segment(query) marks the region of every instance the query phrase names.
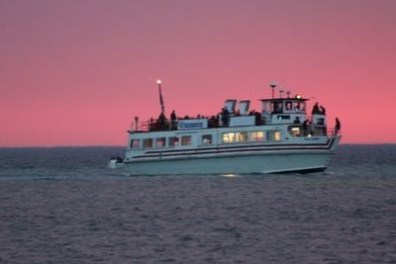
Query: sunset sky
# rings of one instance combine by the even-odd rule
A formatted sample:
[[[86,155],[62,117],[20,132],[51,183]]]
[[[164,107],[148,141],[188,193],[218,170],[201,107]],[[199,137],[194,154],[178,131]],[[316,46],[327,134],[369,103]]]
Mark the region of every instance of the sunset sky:
[[[162,88],[167,116],[174,109],[178,115],[217,114],[227,99],[251,99],[254,109],[259,110],[259,99],[271,97],[270,82],[277,82],[281,88],[311,99],[310,108],[316,101],[326,107],[330,126],[334,126],[334,117],[339,117],[342,123],[343,143],[396,143],[396,1],[391,0],[136,0],[0,0],[0,147],[15,146],[58,146],[125,145],[130,124],[136,115],[142,120],[158,116],[160,109],[156,80],[160,78],[163,82]]]

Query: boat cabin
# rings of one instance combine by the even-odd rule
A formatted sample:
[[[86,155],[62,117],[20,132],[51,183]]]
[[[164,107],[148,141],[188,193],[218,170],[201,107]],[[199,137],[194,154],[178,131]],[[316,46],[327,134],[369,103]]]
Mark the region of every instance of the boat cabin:
[[[306,103],[307,99],[303,99],[301,96],[297,96],[294,98],[288,98],[266,99],[262,99],[262,116],[263,114],[265,124],[283,124],[292,123],[296,124],[303,123],[306,117]]]

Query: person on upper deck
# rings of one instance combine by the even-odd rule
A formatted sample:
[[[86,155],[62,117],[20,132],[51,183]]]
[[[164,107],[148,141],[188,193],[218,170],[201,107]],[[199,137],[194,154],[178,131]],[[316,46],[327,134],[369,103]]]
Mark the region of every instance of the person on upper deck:
[[[167,120],[164,113],[162,111],[157,120],[157,130],[166,130],[167,124]]]
[[[319,114],[320,113],[319,104],[316,102],[314,106],[313,105],[312,114]]]
[[[229,120],[229,112],[225,106],[222,110],[221,115],[223,126],[228,126]]]
[[[326,113],[326,109],[322,106],[317,103],[315,103],[314,107],[313,105],[312,114],[314,114],[325,115]]]
[[[309,129],[308,129],[310,124],[309,119],[305,119],[303,123],[303,127],[301,128],[303,128],[303,132],[304,136],[307,136],[309,131]]]
[[[319,109],[321,114],[324,115],[326,114],[326,109],[321,105]]]
[[[176,120],[176,116],[175,111],[174,109],[171,113],[170,117],[172,121],[175,121]]]
[[[174,109],[171,113],[170,117],[171,121],[171,128],[172,130],[176,130],[176,118],[177,120],[176,114]]]
[[[341,124],[339,119],[337,118],[339,117],[336,117],[335,122],[336,122],[335,127],[335,132],[334,130],[335,135],[337,135],[341,128]]]

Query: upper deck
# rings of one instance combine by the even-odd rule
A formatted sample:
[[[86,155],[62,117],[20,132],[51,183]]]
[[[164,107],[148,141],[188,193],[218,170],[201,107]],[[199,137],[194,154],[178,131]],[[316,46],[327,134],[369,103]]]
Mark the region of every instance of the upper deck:
[[[293,98],[283,98],[261,99],[261,111],[249,110],[250,104],[250,100],[244,100],[238,101],[234,99],[226,100],[224,106],[219,113],[210,116],[198,115],[195,117],[183,116],[185,117],[178,117],[174,110],[168,119],[162,112],[157,119],[151,118],[150,120],[140,123],[137,117],[133,126],[129,133],[177,130],[194,130],[227,127],[259,126],[266,125],[295,124],[325,126],[327,125],[325,113],[315,112],[310,117],[307,113],[307,104],[308,99],[302,98],[300,95]]]

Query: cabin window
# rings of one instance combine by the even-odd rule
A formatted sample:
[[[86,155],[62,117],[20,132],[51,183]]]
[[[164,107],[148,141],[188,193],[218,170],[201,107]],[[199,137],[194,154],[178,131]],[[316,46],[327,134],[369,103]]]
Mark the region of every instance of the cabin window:
[[[300,126],[289,126],[288,131],[289,129],[289,132],[291,135],[296,137],[301,136],[301,130]]]
[[[283,106],[282,104],[284,103],[280,102],[275,102],[274,105],[274,113],[282,113],[283,111]]]
[[[295,110],[299,110],[297,111],[301,110],[301,106],[300,102],[294,102],[294,106],[293,109]]]
[[[244,142],[248,141],[248,133],[246,132],[237,132],[236,135],[236,141],[239,142]]]
[[[290,120],[290,115],[278,115],[277,118],[279,120]]]
[[[273,105],[267,102],[264,102],[262,106],[263,111],[266,112],[273,112]]]
[[[146,148],[152,148],[153,146],[153,139],[151,138],[146,138],[148,139],[144,139],[143,142],[143,147]]]
[[[132,139],[130,142],[130,148],[140,148],[140,139]]]
[[[208,135],[202,135],[202,144],[204,145],[208,145],[212,144],[212,135],[210,134],[206,134]]]
[[[247,142],[248,140],[248,133],[246,132],[226,132],[228,133],[223,133],[222,138],[222,142],[225,143]]]
[[[178,146],[179,144],[179,138],[177,137],[169,137],[168,140],[168,145],[171,146]]]
[[[182,136],[181,139],[181,144],[184,146],[191,145],[191,136]]]
[[[317,119],[317,124],[320,125],[324,125],[325,123],[324,119],[325,120],[324,118],[317,118],[316,121]]]
[[[269,131],[267,134],[267,139],[270,141],[280,141],[281,139],[281,135],[280,131]]]
[[[226,132],[228,133],[223,133],[222,138],[222,142],[225,143],[231,143],[235,142],[235,133],[233,132]]]
[[[291,111],[292,109],[292,102],[290,101],[286,101],[286,102],[285,106],[287,107],[285,107],[287,111]]]
[[[274,140],[276,141],[280,141],[281,139],[281,132],[279,131],[275,131],[274,134]]]
[[[305,103],[303,102],[295,101],[293,107],[294,110],[301,111],[305,111]]]
[[[166,143],[165,138],[166,137],[160,137],[162,138],[157,138],[156,141],[156,147],[158,148],[165,147],[165,141]]]
[[[265,132],[263,131],[253,131],[255,132],[251,132],[251,141],[265,141]]]

